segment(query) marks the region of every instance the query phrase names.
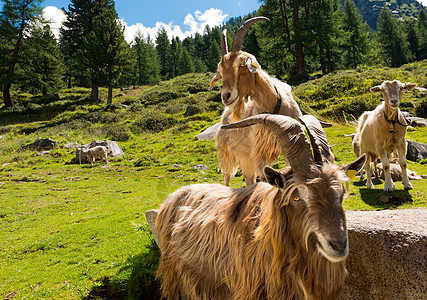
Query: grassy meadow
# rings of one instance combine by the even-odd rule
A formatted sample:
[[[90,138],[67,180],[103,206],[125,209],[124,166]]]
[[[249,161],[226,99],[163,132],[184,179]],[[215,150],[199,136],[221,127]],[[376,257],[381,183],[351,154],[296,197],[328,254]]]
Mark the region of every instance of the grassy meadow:
[[[0,299],[158,299],[157,283],[153,279],[159,255],[158,249],[153,241],[144,213],[149,209],[158,208],[167,195],[181,186],[194,183],[222,183],[223,178],[218,169],[215,141],[196,141],[193,136],[219,121],[223,108],[219,93],[221,84],[212,91],[206,91],[213,73],[185,75],[157,85],[114,90],[113,107],[106,108],[105,103],[95,104],[88,102],[89,89],[81,88],[64,89],[59,92],[59,99],[44,99],[40,96],[16,93],[17,105],[12,109],[0,109],[0,252]],[[387,79],[410,81],[425,87],[427,83],[427,61],[402,66],[398,69],[362,69],[339,72],[295,86],[294,91],[303,110],[307,113],[316,113],[335,124],[325,130],[335,154],[337,163],[343,165],[355,159],[349,137],[343,135],[355,132],[355,124],[338,118],[343,111],[356,117],[366,109],[372,109],[381,102],[380,94],[369,94],[369,88]],[[413,191],[404,191],[401,182],[396,182],[396,190],[388,195],[399,199],[398,203],[384,204],[378,200],[383,194],[383,180],[374,181],[376,190],[369,190],[355,178],[350,184],[350,195],[343,203],[346,210],[377,210],[427,207],[427,180],[412,181]],[[112,160],[106,165],[96,162],[93,168],[86,164],[71,164],[75,151],[61,148],[66,142],[89,143],[95,139],[108,139],[117,141],[126,155]],[[427,92],[411,91],[403,94],[402,109],[426,118]],[[28,150],[26,146],[39,138],[49,137],[57,141],[59,146],[47,153]],[[408,132],[407,138],[427,144],[427,127]],[[408,168],[420,174],[427,174],[427,161],[408,162]],[[242,176],[238,174],[232,181],[232,187],[244,186]],[[273,167],[278,168],[285,166],[282,157]],[[208,166],[207,170],[195,170],[197,164]],[[101,89],[101,98],[106,99],[106,90]],[[193,113],[185,113],[190,104],[193,109]]]

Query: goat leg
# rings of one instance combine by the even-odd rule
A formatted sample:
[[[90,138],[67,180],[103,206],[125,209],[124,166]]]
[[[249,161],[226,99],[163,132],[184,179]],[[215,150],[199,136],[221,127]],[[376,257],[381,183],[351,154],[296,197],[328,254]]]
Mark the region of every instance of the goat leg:
[[[392,180],[391,175],[390,168],[390,164],[386,150],[383,150],[380,155],[380,159],[383,165],[385,182],[384,185],[384,191],[387,192],[391,192],[395,187],[395,185]]]
[[[366,180],[367,188],[371,189],[375,187],[374,186],[372,182],[371,175],[371,156],[369,155],[367,155],[367,158],[365,164],[365,169],[367,181]]]
[[[407,169],[406,156],[407,149],[406,148],[406,140],[403,144],[402,142],[398,147],[398,161],[402,171],[402,183],[404,187],[405,190],[412,190],[413,188],[410,182],[409,181]]]

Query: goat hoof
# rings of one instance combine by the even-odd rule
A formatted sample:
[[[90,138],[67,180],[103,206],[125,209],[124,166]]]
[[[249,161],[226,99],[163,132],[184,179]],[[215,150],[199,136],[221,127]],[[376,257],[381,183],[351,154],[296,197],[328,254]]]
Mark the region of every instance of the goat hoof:
[[[411,184],[407,185],[409,186],[404,186],[404,190],[412,190],[413,188]]]
[[[387,186],[389,187],[385,187],[384,190],[385,192],[389,192],[389,193],[393,191],[394,187],[393,189],[393,186]]]

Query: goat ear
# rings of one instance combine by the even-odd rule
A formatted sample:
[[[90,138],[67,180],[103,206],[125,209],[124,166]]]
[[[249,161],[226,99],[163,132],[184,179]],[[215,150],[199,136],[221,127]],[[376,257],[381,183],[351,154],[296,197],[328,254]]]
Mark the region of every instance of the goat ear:
[[[218,71],[211,80],[211,82],[210,82],[208,90],[210,91],[215,86],[216,82],[222,78],[221,74]]]
[[[407,89],[411,90],[415,88],[417,86],[416,84],[412,84],[408,82],[409,83],[405,83],[403,87],[403,89]]]
[[[380,92],[382,90],[382,86],[380,85],[376,85],[378,86],[371,87],[370,90],[373,94],[375,92]]]
[[[354,161],[342,167],[342,168],[345,172],[347,177],[351,179],[354,179],[355,175],[362,169],[365,164],[366,160],[366,154],[364,154],[358,158]]]
[[[265,166],[264,170],[264,174],[266,179],[269,184],[280,189],[284,187],[285,182],[284,178],[281,173],[268,166]]]
[[[260,64],[257,61],[255,57],[250,57],[246,62],[246,64],[250,72],[255,73],[257,73],[261,68]]]

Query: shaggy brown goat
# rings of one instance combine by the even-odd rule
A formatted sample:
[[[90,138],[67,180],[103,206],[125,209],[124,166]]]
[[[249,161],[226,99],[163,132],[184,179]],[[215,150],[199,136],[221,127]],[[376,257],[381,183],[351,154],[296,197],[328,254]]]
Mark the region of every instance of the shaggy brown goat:
[[[343,286],[346,273],[344,260],[349,251],[346,219],[342,204],[345,194],[342,182],[347,180],[346,171],[357,172],[365,163],[365,155],[344,167],[340,167],[332,163],[333,157],[321,126],[315,118],[306,116],[302,118],[312,141],[313,153],[302,125],[296,120],[289,117],[277,115],[258,115],[229,126],[246,126],[254,124],[264,124],[276,134],[283,149],[288,155],[290,166],[278,172],[267,166],[264,170],[267,181],[238,189],[234,189],[216,184],[199,184],[182,187],[170,195],[161,206],[156,222],[160,240],[161,259],[157,275],[162,281],[162,295],[168,299],[230,299],[235,300],[250,299],[328,299],[337,298]]]
[[[292,95],[290,86],[268,75],[261,68],[254,55],[240,50],[246,33],[253,24],[259,21],[268,19],[264,17],[257,17],[247,21],[238,29],[232,43],[231,52],[228,51],[226,30],[223,31],[221,44],[222,50],[222,57],[216,73],[211,82],[210,88],[220,79],[224,79],[221,94],[222,102],[226,107],[221,120],[222,124],[229,124],[260,113],[271,113],[285,115],[298,119],[302,114]],[[216,138],[221,169],[225,177],[225,185],[229,185],[230,180],[240,166],[247,185],[254,184],[257,175],[263,176],[263,169],[265,165],[269,165],[275,161],[280,154],[281,150],[276,137],[263,126],[257,125],[252,127],[233,130],[219,129]]]

